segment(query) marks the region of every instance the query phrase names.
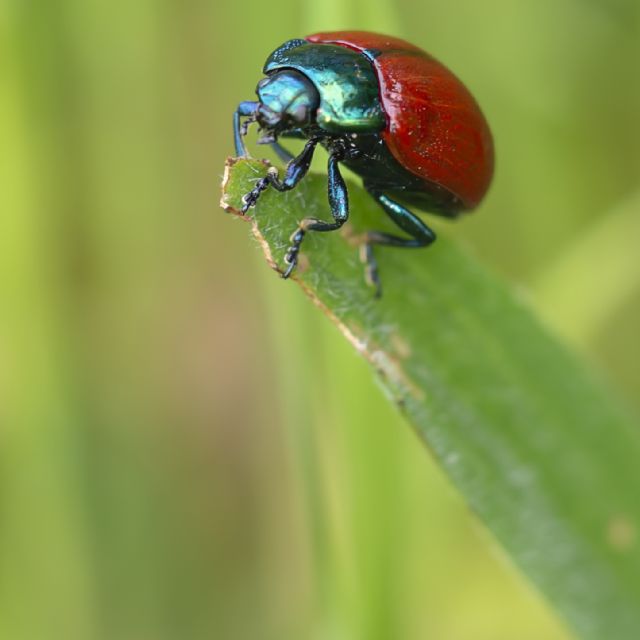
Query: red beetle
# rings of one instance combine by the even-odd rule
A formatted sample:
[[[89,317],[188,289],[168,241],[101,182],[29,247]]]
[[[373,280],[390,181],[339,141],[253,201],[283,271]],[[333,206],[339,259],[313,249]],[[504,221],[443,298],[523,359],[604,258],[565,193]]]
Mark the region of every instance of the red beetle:
[[[366,234],[367,277],[381,292],[371,244],[411,247],[427,246],[435,240],[435,234],[423,221],[405,207],[405,203],[449,218],[476,207],[484,196],[492,179],[494,159],[492,137],[485,119],[472,95],[453,73],[427,53],[405,41],[373,33],[353,31],[320,33],[285,43],[271,54],[264,65],[265,77],[257,84],[258,101],[240,103],[233,120],[237,155],[247,155],[243,139],[249,123],[257,122],[263,132],[260,143],[270,143],[288,164],[283,180],[274,168],[244,198],[244,211],[255,204],[261,193],[270,185],[281,191],[292,189],[307,173],[317,143],[328,150],[329,201],[333,222],[304,218],[290,239],[292,243],[285,257],[288,267],[283,275],[288,278],[295,266],[306,231],[330,231],[340,228],[349,216],[348,193],[339,169],[340,162],[362,177],[365,188],[409,238],[373,231]],[[295,158],[277,143],[279,137],[294,137],[308,140],[302,152]]]

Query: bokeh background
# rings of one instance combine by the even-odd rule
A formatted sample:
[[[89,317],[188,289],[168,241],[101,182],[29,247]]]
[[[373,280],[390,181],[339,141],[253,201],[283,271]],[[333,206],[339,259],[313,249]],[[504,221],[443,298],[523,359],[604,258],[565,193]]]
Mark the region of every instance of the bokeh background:
[[[324,1],[112,0],[2,0],[0,12],[0,639],[147,639],[531,640],[568,638],[563,625],[494,545],[377,386],[367,367],[293,285],[268,271],[246,225],[217,209],[224,158],[232,152],[231,114],[238,101],[251,98],[266,55],[284,40],[327,28],[366,28],[406,37],[448,63],[476,94],[495,130],[498,163],[495,184],[480,213],[447,228],[484,261],[514,283],[556,330],[593,362],[633,407],[640,405],[640,258],[640,10],[637,0],[588,0]]]

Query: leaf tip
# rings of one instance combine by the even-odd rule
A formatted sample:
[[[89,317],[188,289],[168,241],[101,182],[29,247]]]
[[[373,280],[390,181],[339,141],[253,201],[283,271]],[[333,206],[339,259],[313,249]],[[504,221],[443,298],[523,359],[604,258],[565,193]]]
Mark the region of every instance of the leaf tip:
[[[221,190],[220,207],[226,212],[237,216],[245,220],[249,220],[252,218],[242,211],[241,205],[238,201],[238,195],[232,192],[231,188],[233,171],[235,166],[243,163],[249,167],[250,162],[262,165],[267,169],[273,165],[266,159],[258,160],[249,160],[245,158],[230,156],[226,158],[221,186]]]

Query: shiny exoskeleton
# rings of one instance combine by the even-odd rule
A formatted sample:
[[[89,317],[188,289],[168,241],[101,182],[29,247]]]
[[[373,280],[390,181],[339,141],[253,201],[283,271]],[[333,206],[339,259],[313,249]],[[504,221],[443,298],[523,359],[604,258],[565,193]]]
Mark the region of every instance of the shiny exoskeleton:
[[[282,192],[294,188],[307,173],[316,147],[321,144],[328,152],[328,193],[332,221],[304,217],[291,237],[291,244],[285,256],[285,279],[294,271],[306,232],[338,230],[349,218],[349,198],[340,170],[341,163],[362,177],[363,185],[393,221],[409,238],[371,230],[365,235],[363,255],[367,264],[367,278],[380,295],[380,283],[371,245],[381,244],[399,247],[424,247],[435,241],[435,233],[404,205],[451,217],[477,206],[488,188],[493,172],[493,144],[487,124],[471,94],[449,70],[423,51],[404,41],[368,32],[332,32],[286,42],[269,56],[264,67],[265,77],[257,85],[257,101],[241,102],[234,115],[234,137],[237,156],[247,156],[243,138],[250,123],[257,122],[262,133],[259,143],[271,145],[288,166],[282,179],[273,167],[244,198],[243,213],[256,203],[261,193],[270,186]],[[279,137],[306,139],[304,149],[295,158],[278,143]]]

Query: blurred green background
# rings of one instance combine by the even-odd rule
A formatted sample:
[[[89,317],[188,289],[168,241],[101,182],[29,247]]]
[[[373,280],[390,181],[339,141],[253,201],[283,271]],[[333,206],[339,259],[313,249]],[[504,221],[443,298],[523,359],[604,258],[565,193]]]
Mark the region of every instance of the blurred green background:
[[[217,209],[224,158],[231,153],[231,114],[238,101],[251,98],[265,56],[285,39],[328,28],[370,28],[407,38],[447,62],[475,93],[495,131],[498,165],[494,186],[480,213],[446,229],[521,288],[552,326],[605,371],[613,386],[638,409],[640,392],[640,259],[640,10],[637,0],[422,1],[244,2],[141,0],[127,2],[2,0],[0,12],[0,639],[324,639],[550,640],[570,637],[560,622],[496,548],[373,381],[367,366],[291,283],[281,282],[265,265],[247,227]]]

